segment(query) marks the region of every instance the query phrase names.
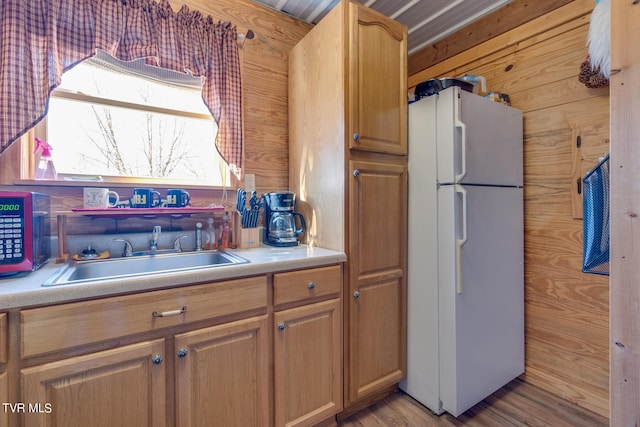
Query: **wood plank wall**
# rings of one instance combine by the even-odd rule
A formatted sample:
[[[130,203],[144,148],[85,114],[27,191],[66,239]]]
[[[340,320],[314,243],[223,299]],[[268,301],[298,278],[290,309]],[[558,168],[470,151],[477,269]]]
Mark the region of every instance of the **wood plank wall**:
[[[525,129],[526,334],[526,380],[608,417],[608,280],[604,278],[580,273],[582,242],[582,222],[575,218],[575,177],[588,171],[601,155],[608,151],[608,89],[587,89],[577,81],[578,68],[586,53],[585,40],[593,0],[575,0],[561,8],[462,52],[433,66],[409,76],[410,87],[430,77],[471,73],[486,75],[490,89],[509,93],[514,106],[524,111]],[[257,36],[245,42],[242,53],[245,102],[245,171],[256,174],[257,191],[264,192],[288,188],[287,73],[288,51],[311,27],[246,0],[183,0],[171,0],[175,11],[183,3],[221,20],[230,20],[243,32],[251,28]],[[21,189],[49,192],[55,196],[54,209],[67,210],[81,205],[81,187],[20,186]],[[18,173],[14,168],[16,157],[6,152],[0,158],[0,183],[6,183]],[[219,191],[197,190],[196,205],[203,205],[222,197]],[[582,136],[582,150],[575,150],[575,137]],[[14,151],[18,159],[22,159],[17,144]],[[470,37],[467,32],[453,37]]]
[[[585,44],[590,14],[595,4],[592,0],[575,0],[565,5],[410,76],[409,86],[432,77],[459,76],[466,73],[485,75],[488,89],[510,94],[512,105],[524,111],[525,216],[526,373],[525,380],[605,416],[609,416],[608,382],[609,378],[609,316],[608,278],[582,273],[582,239],[581,202],[577,190],[576,178],[588,172],[609,149],[609,88],[588,89],[577,80],[579,68],[587,53]],[[583,143],[579,149],[576,145],[578,135]],[[456,37],[466,38],[464,30]]]
[[[640,334],[638,326],[640,322],[640,280],[640,256],[638,244],[640,240],[640,229],[638,225],[640,206],[640,154],[638,150],[640,138],[640,122],[637,117],[640,106],[640,32],[637,27],[640,20],[640,4],[635,1],[621,2],[613,1],[611,5],[611,35],[611,140],[611,243],[611,336],[610,340],[611,356],[611,426],[640,426]]]
[[[241,53],[243,79],[244,143],[244,172],[255,174],[258,193],[288,189],[288,52],[312,27],[308,24],[247,0],[170,0],[172,7],[177,11],[184,3],[192,10],[197,9],[205,15],[211,15],[215,20],[228,21],[237,26],[239,33],[245,33],[249,28],[255,33],[255,39],[245,41]],[[15,178],[28,178],[24,173],[24,166],[18,167],[29,154],[20,144],[16,143],[0,156],[0,187],[23,191],[37,191],[52,194],[52,211],[65,210],[82,206],[82,186],[68,186],[12,185]],[[193,206],[205,206],[212,202],[224,202],[224,195],[220,190],[204,189],[192,189]],[[127,197],[131,195],[132,186],[121,186],[112,189]],[[234,206],[234,193],[230,193],[225,205],[231,210]],[[82,233],[88,231],[85,226],[69,228],[71,232]],[[233,182],[231,190],[237,188]],[[102,231],[99,226],[94,232]]]

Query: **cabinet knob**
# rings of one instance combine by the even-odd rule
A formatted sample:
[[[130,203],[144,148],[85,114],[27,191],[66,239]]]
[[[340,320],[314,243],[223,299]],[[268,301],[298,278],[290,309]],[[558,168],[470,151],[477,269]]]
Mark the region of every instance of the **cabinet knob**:
[[[360,173],[358,169],[355,169],[353,172],[353,176],[356,177],[358,177]]]
[[[313,282],[309,282],[307,286],[308,286],[308,289],[314,289],[315,287],[315,283]]]
[[[355,299],[359,298],[359,291],[355,291],[353,294],[353,296]]]
[[[163,358],[162,355],[157,354],[152,357],[152,363],[155,365],[159,365],[163,362]]]
[[[178,350],[177,355],[178,358],[183,358],[187,356],[188,350],[184,348],[182,348]]]
[[[280,323],[279,325],[278,323],[278,329],[281,331],[285,329],[285,325],[284,323]]]
[[[354,133],[353,138],[354,141],[358,141],[360,137],[358,133]]]

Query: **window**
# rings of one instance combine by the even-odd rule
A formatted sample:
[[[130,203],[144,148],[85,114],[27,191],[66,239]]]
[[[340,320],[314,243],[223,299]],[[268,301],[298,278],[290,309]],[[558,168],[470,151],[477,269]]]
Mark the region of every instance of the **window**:
[[[126,64],[99,51],[98,55],[79,64],[63,75],[61,84],[51,95],[46,123],[46,140],[53,147],[52,156],[58,174],[67,179],[101,176],[105,177],[150,178],[185,183],[192,182],[202,185],[222,186],[229,182],[228,168],[217,152],[214,143],[217,127],[201,97],[201,79],[195,77],[146,65],[143,59]]]

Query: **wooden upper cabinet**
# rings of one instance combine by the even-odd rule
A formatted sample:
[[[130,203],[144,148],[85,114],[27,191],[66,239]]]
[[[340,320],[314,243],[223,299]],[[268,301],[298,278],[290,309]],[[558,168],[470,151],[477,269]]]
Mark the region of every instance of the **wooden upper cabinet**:
[[[400,155],[407,155],[407,27],[356,3],[349,3],[349,36],[348,111],[348,132],[349,148]]]
[[[349,202],[350,221],[349,222],[350,286],[355,287],[361,282],[377,277],[384,278],[390,275],[399,277],[405,274],[407,253],[407,195],[408,177],[407,166],[403,162],[363,161],[350,161]]]

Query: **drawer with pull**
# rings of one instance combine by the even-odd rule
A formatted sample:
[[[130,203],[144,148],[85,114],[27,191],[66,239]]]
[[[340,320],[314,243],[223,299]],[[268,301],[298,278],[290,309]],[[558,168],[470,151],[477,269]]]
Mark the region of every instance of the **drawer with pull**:
[[[302,301],[307,299],[334,296],[338,296],[341,290],[342,274],[342,268],[340,264],[332,266],[280,273],[274,274],[274,304],[278,305]]]
[[[22,357],[27,357],[154,330],[261,309],[267,307],[267,283],[266,276],[254,277],[143,293],[40,308],[22,310],[20,315],[21,325],[21,345]]]

